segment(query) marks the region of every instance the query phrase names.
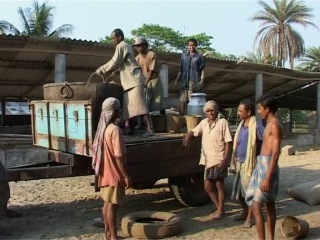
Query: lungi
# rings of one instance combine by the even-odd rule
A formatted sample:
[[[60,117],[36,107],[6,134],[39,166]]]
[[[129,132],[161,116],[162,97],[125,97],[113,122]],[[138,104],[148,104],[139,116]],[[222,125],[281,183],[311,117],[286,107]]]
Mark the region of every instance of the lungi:
[[[259,155],[257,158],[257,164],[252,174],[248,188],[246,193],[246,197],[245,199],[248,205],[250,206],[252,202],[252,200],[254,201],[263,203],[268,202],[275,201],[276,198],[278,193],[279,183],[279,176],[280,172],[278,164],[277,166],[271,177],[271,184],[270,188],[268,192],[263,192],[260,188],[261,185],[266,176],[266,174],[270,164],[271,156],[263,156]]]
[[[163,88],[161,80],[158,78],[152,78],[148,83],[146,89],[146,100],[148,107],[149,111],[159,111],[164,109],[164,105]]]
[[[244,163],[237,161],[236,162],[236,171],[234,175],[233,182],[231,198],[232,199],[240,200],[239,199],[241,195],[244,199],[245,198],[247,189],[251,178],[251,176],[248,176],[244,174]]]
[[[137,116],[148,114],[149,112],[145,99],[144,94],[144,89],[143,85],[140,85],[125,91],[124,90],[123,97],[122,116],[124,121]]]

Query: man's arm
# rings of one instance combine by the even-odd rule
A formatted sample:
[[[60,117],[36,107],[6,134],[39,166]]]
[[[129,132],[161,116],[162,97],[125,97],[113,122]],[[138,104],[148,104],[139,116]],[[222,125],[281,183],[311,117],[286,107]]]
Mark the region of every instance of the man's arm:
[[[119,69],[124,60],[125,52],[126,49],[118,45],[116,46],[115,52],[111,60],[109,60],[106,64],[102,65],[96,70],[96,74],[100,75],[101,73],[105,73]]]
[[[123,157],[116,157],[116,163],[121,173],[121,174],[123,177],[126,184],[126,188],[129,188],[130,187],[132,182],[131,183],[131,179],[127,173],[126,169],[123,163],[124,163],[124,159],[126,158]]]
[[[225,151],[223,160],[221,164],[222,168],[227,168],[228,166],[229,160],[231,156],[232,142],[227,142],[225,145]]]
[[[194,133],[195,132],[192,131],[188,132],[186,136],[184,138],[182,142],[183,146],[189,147],[190,143],[190,139],[195,138]]]
[[[176,86],[179,79],[180,79],[181,75],[180,68],[178,74],[174,83],[174,86]]]

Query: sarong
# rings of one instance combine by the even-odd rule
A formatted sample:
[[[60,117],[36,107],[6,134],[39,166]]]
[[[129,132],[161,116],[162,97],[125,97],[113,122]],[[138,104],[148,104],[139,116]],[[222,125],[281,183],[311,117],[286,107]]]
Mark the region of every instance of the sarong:
[[[217,165],[210,168],[205,168],[204,173],[204,180],[215,180],[223,178],[227,178],[228,174],[228,169],[226,168],[221,168],[220,165]]]
[[[164,109],[163,87],[161,80],[158,78],[152,78],[148,83],[146,89],[146,101],[150,112],[153,111],[159,111],[163,109]]]
[[[278,193],[279,183],[279,176],[280,170],[278,164],[274,172],[271,177],[271,184],[270,188],[268,192],[264,192],[260,190],[260,187],[262,182],[265,178],[270,163],[271,157],[272,156],[263,156],[259,155],[257,158],[257,164],[255,168],[251,177],[249,185],[246,193],[246,197],[245,199],[248,205],[251,206],[252,200],[254,201],[263,203],[268,202],[275,201],[276,198]]]
[[[149,113],[149,111],[145,100],[144,93],[144,89],[143,85],[140,85],[133,88],[124,91],[123,95],[123,99],[122,116],[124,121],[125,121],[131,118]]]
[[[251,177],[252,176],[246,176],[244,173],[244,163],[237,161],[236,162],[236,171],[234,175],[233,182],[231,198],[232,199],[240,200],[239,199],[241,195],[244,199],[246,194],[246,193]]]

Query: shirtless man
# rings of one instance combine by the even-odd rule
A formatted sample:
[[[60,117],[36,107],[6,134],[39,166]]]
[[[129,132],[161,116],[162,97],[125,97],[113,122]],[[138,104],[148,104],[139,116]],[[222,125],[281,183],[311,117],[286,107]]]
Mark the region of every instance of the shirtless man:
[[[278,192],[279,178],[279,169],[278,162],[280,151],[280,145],[282,137],[282,132],[279,119],[277,118],[275,114],[277,110],[277,102],[273,95],[269,94],[263,94],[257,101],[258,112],[261,117],[267,121],[267,124],[264,132],[262,148],[260,154],[257,158],[257,164],[252,175],[246,194],[246,201],[251,207],[255,220],[259,239],[265,239],[265,232],[264,219],[262,213],[263,204],[265,204],[267,213],[267,219],[268,239],[274,239],[276,216],[275,200]]]

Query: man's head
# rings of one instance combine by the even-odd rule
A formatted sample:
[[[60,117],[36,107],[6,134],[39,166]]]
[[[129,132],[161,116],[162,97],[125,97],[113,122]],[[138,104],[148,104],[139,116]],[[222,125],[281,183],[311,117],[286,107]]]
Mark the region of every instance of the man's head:
[[[120,104],[119,100],[113,97],[108,97],[110,98],[105,99],[102,105],[102,112],[111,113],[112,111],[116,117],[120,117],[121,108],[121,104]]]
[[[114,29],[111,35],[112,40],[115,45],[119,44],[120,42],[124,40],[124,35],[122,30],[120,29]]]
[[[212,100],[211,100],[209,101],[208,101],[204,104],[203,109],[204,112],[206,116],[209,120],[215,120],[217,117],[219,112],[219,108],[216,102]]]
[[[190,38],[187,42],[187,44],[189,52],[193,52],[192,53],[196,52],[196,49],[198,45],[197,40],[193,38]]]
[[[255,105],[253,101],[249,99],[245,99],[241,101],[240,102],[238,108],[238,114],[241,120],[242,119],[246,119],[250,118],[250,117],[255,115]]]
[[[133,45],[137,51],[138,53],[142,53],[142,54],[147,52],[148,50],[148,44],[147,40],[143,37],[138,37],[135,39],[135,43]]]
[[[258,112],[263,119],[265,119],[268,117],[269,113],[271,113],[275,114],[278,108],[277,106],[277,102],[275,98],[274,94],[268,93],[264,93],[264,94],[260,96],[256,103],[257,103],[258,107]]]

